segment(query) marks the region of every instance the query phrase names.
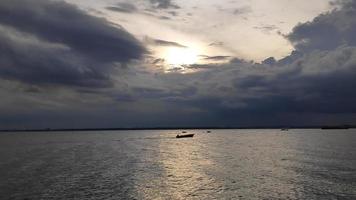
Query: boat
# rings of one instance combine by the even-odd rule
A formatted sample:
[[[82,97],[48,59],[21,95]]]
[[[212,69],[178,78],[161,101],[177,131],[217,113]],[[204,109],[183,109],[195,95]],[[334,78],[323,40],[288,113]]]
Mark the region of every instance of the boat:
[[[178,134],[177,136],[176,134],[176,138],[185,138],[192,137],[195,135],[193,134],[181,134],[183,135]]]
[[[289,129],[287,128],[282,128],[281,131],[289,131]]]
[[[207,132],[206,130],[206,133],[210,133],[212,132],[208,130]]]

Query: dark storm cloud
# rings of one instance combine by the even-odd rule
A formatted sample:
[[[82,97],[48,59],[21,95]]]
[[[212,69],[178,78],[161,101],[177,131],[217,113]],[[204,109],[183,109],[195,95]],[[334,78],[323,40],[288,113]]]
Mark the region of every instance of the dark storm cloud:
[[[270,57],[262,61],[262,64],[273,65],[277,64],[276,63],[276,61],[274,57]]]
[[[90,120],[90,126],[146,126],[187,125],[218,126],[301,125],[316,125],[328,123],[353,123],[356,118],[356,49],[353,36],[356,27],[354,15],[354,1],[343,1],[338,10],[320,15],[311,22],[297,25],[287,37],[295,46],[296,50],[289,55],[278,60],[271,56],[260,63],[251,62],[236,58],[230,59],[226,62],[173,66],[164,70],[174,73],[164,73],[142,69],[141,65],[129,67],[129,71],[125,75],[123,86],[116,84],[111,88],[98,90],[94,87],[108,87],[114,83],[108,76],[112,69],[112,59],[96,59],[96,55],[81,50],[67,38],[57,35],[58,39],[47,36],[46,30],[40,33],[36,22],[33,29],[17,23],[2,22],[13,20],[0,18],[0,23],[7,25],[0,27],[0,76],[31,83],[26,92],[21,97],[26,100],[18,100],[17,96],[5,95],[0,106],[1,110],[7,109],[10,117],[3,119],[14,124],[29,123],[29,118],[38,123],[33,114],[44,107],[49,110],[53,109],[63,116],[63,126],[72,125],[75,118],[80,118],[84,128]],[[47,105],[43,103],[43,98],[37,99],[33,97],[42,93],[41,88],[31,86],[39,82],[90,86],[90,88],[80,88],[80,96],[74,96],[70,101],[65,98],[59,100],[47,94],[45,99],[53,100]],[[184,47],[184,45],[171,41],[148,38],[146,42],[153,45]],[[23,118],[13,110],[23,104],[18,103],[12,108],[13,102],[28,102],[23,109],[29,112],[27,119]],[[165,60],[151,57],[146,65],[163,65]],[[64,114],[62,106],[53,108],[53,104],[61,102],[70,114]],[[79,105],[74,103],[82,99],[96,101],[90,105],[85,102]],[[7,91],[7,85],[0,84],[0,91],[13,94],[12,90]],[[58,122],[53,116],[39,118],[46,121]],[[137,56],[127,56],[127,59],[118,58],[117,62],[122,63]],[[188,70],[194,70],[194,73],[178,73]],[[7,104],[3,103],[8,96],[12,97]],[[228,57],[216,57],[217,60],[224,60]],[[106,32],[107,25],[99,30]],[[124,30],[114,28],[120,33]],[[27,28],[17,28],[21,25]],[[104,100],[98,100],[102,95]],[[90,119],[95,115],[95,120]]]
[[[352,67],[342,66],[342,69],[321,73],[309,73],[295,66],[296,68],[288,72],[281,73],[274,77],[257,76],[252,75],[236,81],[235,89],[242,91],[257,90],[261,95],[253,97],[248,97],[242,100],[246,106],[240,110],[247,111],[273,113],[326,113],[330,114],[335,113],[356,113],[356,106],[352,102],[356,101],[356,93],[352,91],[356,84],[356,68]],[[349,60],[342,64],[345,64],[351,60]]]
[[[280,124],[281,117],[285,120],[282,124],[286,124],[296,120],[287,116],[305,116],[307,120],[298,119],[298,123],[311,124],[308,117],[318,115],[322,123],[320,116],[332,116],[343,115],[354,116],[356,112],[356,94],[353,90],[356,86],[356,47],[341,47],[328,52],[320,51],[302,55],[298,52],[293,52],[285,58],[278,60],[270,58],[271,62],[262,65],[243,61],[220,64],[192,65],[185,67],[203,70],[190,75],[181,75],[181,83],[197,87],[193,96],[166,97],[169,103],[194,107],[206,112],[215,119],[213,123],[227,122],[229,124],[244,124],[249,118],[251,123],[255,125],[266,123],[271,124]],[[337,118],[331,117],[332,121],[326,121],[323,123],[336,122]],[[175,82],[169,83],[165,84],[178,84]],[[270,117],[260,118],[265,115]],[[276,120],[271,120],[272,115]]]
[[[356,48],[344,47],[327,53],[323,52],[316,52],[310,55],[307,55],[291,64],[286,72],[281,72],[276,75],[271,77],[261,76],[248,76],[243,79],[237,80],[236,87],[245,90],[250,90],[254,88],[258,89],[259,93],[264,95],[246,99],[247,109],[265,110],[269,112],[293,112],[298,113],[302,112],[319,113],[356,113],[356,106],[352,102],[356,101],[356,93],[352,91],[356,84]]]
[[[111,85],[109,77],[91,65],[95,65],[84,60],[81,56],[69,51],[68,47],[41,42],[34,39],[23,34],[17,33],[13,30],[8,33],[5,29],[0,27],[0,42],[1,46],[0,51],[0,76],[1,78],[18,80],[26,83],[37,84],[55,84],[70,85],[94,87],[107,87]]]
[[[137,7],[133,4],[126,2],[121,2],[119,3],[118,3],[114,6],[110,6],[105,8],[108,10],[110,10],[116,12],[130,13],[134,13],[138,11]]]
[[[356,46],[356,1],[354,0],[350,1],[346,0],[344,1],[338,1],[341,7],[332,11],[318,16],[313,21],[297,25],[289,35],[285,36],[290,40],[297,50],[308,52],[315,50],[331,50],[341,45]]]
[[[291,54],[277,61],[279,62],[275,63],[280,66],[284,66],[289,64],[299,59],[303,56],[303,53],[299,51],[294,50]]]
[[[54,42],[63,43],[82,53],[104,61],[114,61],[125,62],[135,58],[140,58],[144,50],[138,41],[130,34],[121,27],[114,27],[107,21],[103,19],[91,16],[80,10],[76,7],[68,3],[62,2],[43,0],[4,0],[0,2],[0,23],[14,27],[18,30],[31,33],[41,38]]]
[[[0,2],[0,29],[1,33],[0,42],[1,50],[0,60],[1,64],[0,69],[0,76],[4,78],[18,80],[29,83],[46,84],[58,84],[102,87],[106,87],[112,85],[109,75],[115,65],[114,62],[123,64],[133,59],[139,59],[146,51],[142,45],[129,33],[122,28],[114,26],[104,19],[91,16],[73,5],[60,1],[34,0],[4,0]]]

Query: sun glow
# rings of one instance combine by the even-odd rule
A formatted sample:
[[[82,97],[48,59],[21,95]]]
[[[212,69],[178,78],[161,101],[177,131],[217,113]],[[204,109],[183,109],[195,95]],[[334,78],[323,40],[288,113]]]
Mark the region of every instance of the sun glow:
[[[168,49],[167,50],[165,58],[165,59],[168,64],[175,65],[187,65],[196,63],[198,60],[198,54],[197,50],[192,49],[188,48],[179,48],[173,47]]]

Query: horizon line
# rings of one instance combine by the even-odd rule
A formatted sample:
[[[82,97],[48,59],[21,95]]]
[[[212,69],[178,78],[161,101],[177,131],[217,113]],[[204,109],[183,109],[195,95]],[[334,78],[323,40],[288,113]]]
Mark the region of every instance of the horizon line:
[[[356,125],[327,125],[319,126],[316,125],[312,126],[197,126],[195,127],[191,126],[185,127],[181,126],[171,127],[127,127],[105,128],[42,128],[20,129],[0,129],[0,132],[50,132],[73,131],[114,131],[137,130],[182,130],[180,129],[192,130],[196,129],[200,130],[205,129],[209,130],[218,129],[281,129],[285,128],[292,129],[310,129],[337,128],[335,129],[342,128],[348,128],[352,129],[356,128]]]

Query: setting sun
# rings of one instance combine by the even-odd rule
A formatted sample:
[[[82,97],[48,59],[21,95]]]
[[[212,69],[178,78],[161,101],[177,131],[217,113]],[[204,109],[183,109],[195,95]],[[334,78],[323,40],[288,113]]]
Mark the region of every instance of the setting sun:
[[[198,54],[196,50],[188,48],[178,48],[175,47],[167,49],[166,58],[167,63],[170,64],[175,65],[192,64],[196,63],[198,60]]]

